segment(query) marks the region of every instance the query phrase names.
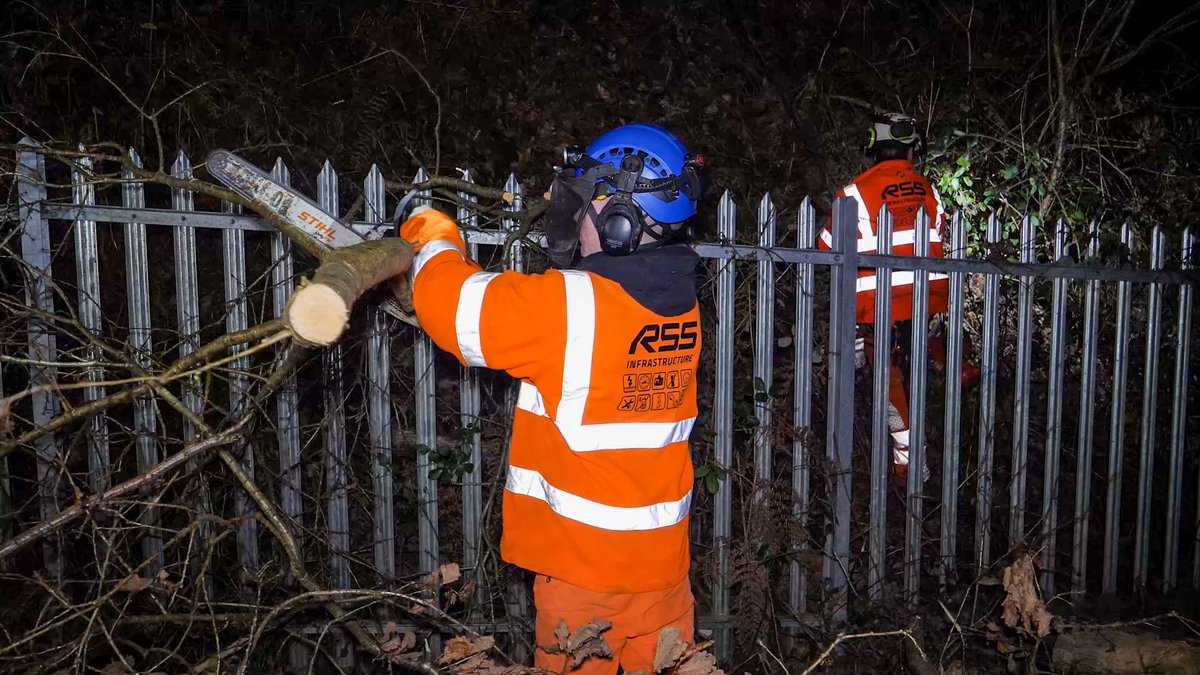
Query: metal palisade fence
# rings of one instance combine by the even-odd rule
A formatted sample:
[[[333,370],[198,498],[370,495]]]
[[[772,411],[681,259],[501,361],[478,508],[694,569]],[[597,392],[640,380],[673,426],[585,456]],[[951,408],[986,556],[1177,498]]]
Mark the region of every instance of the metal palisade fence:
[[[1154,592],[1200,582],[1200,476],[1196,472],[1197,430],[1188,428],[1188,405],[1196,406],[1191,338],[1197,255],[1191,229],[1169,238],[1159,226],[1148,227],[1148,247],[1127,223],[1119,226],[1120,247],[1133,255],[1125,266],[1100,265],[1100,223],[1072,234],[1064,223],[990,215],[970,248],[984,254],[968,258],[968,223],[956,215],[946,223],[945,258],[929,258],[929,227],[916,227],[915,257],[890,255],[891,218],[879,215],[879,253],[859,253],[855,203],[839,199],[832,208],[832,250],[815,249],[820,216],[807,198],[785,222],[768,194],[747,227],[728,192],[717,202],[717,240],[693,245],[704,261],[706,360],[698,385],[705,398],[695,445],[697,458],[728,471],[692,519],[703,617],[727,650],[735,611],[731,598],[732,543],[742,534],[740,512],[784,495],[785,509],[763,512],[802,533],[789,541],[777,585],[784,623],[853,620],[853,603],[897,593],[914,606],[939,587],[985,572],[1017,547],[1033,547],[1044,563],[1043,590],[1083,593]],[[305,397],[293,375],[273,399],[274,447],[239,446],[246,473],[273,472],[281,510],[330,549],[327,573],[331,588],[386,585],[401,575],[406,542],[394,502],[401,490],[393,466],[399,452],[415,452],[415,566],[420,573],[438,569],[451,530],[464,568],[475,569],[487,555],[485,511],[503,471],[488,476],[483,428],[511,419],[513,388],[440,357],[429,339],[370,306],[365,313],[362,368],[349,370],[345,345],[324,350],[317,397]],[[177,356],[200,346],[202,268],[219,256],[223,323],[231,333],[251,324],[251,286],[267,288],[259,315],[279,315],[297,279],[291,243],[262,220],[224,204],[219,211],[196,211],[190,191],[171,189],[168,203],[148,204],[143,183],[124,182],[117,203],[99,204],[93,182],[74,170],[71,191],[48,198],[45,159],[31,140],[19,155],[17,218],[30,307],[57,315],[66,309],[50,287],[75,288],[78,322],[99,336],[108,332],[99,299],[107,293],[122,298],[130,354],[143,369],[151,367],[156,334],[172,333]],[[858,268],[876,268],[880,288],[911,278],[916,312],[927,306],[929,274],[949,275],[950,303],[945,320],[913,323],[910,371],[912,463],[934,469],[929,483],[914,469],[902,486],[892,478],[886,405],[891,322],[876,321],[874,372],[855,383],[855,296]],[[536,236],[502,248],[517,220],[484,228],[464,192],[457,210],[472,257],[511,271],[537,267]],[[51,516],[62,506],[56,482],[68,462],[66,439],[61,434],[42,437],[36,444],[37,511],[22,510],[16,532]],[[133,401],[134,454],[139,472],[152,468],[170,448],[161,414],[149,394]],[[27,326],[25,387],[58,382],[55,328],[35,313]],[[105,489],[118,449],[111,444],[113,420],[101,413],[88,419],[86,474],[90,490]],[[466,466],[456,487],[452,524],[441,513],[450,493],[434,476],[431,452],[450,437],[461,440]],[[519,631],[530,608],[522,582],[492,579],[507,616],[473,618],[492,631],[511,618]],[[380,169],[372,166],[363,183],[363,234],[387,222],[388,199]],[[238,562],[249,571],[267,562],[253,518],[243,518],[236,536]],[[335,215],[345,188],[328,162],[315,181],[318,204]],[[98,264],[98,242],[120,236],[124,290]],[[61,400],[48,389],[30,397],[29,422],[42,426],[61,412]],[[352,527],[351,483],[370,494],[368,542]],[[964,390],[961,369],[968,327],[982,373],[977,389]],[[231,411],[246,405],[252,382],[234,361],[227,391]],[[187,408],[200,413],[203,382],[196,375],[172,385]],[[361,388],[365,434],[355,432],[347,415],[347,388]],[[154,533],[140,539],[151,573],[161,564],[163,539]],[[932,363],[926,353],[932,325],[945,339],[945,362]],[[269,237],[269,256],[248,257],[246,236]],[[171,269],[173,294],[150,286],[154,268]],[[158,300],[174,310],[174,325],[153,325]],[[148,232],[170,232],[171,251],[148,246]],[[303,447],[316,444],[324,461],[316,470],[302,460]],[[303,434],[304,406],[320,408],[320,424]],[[102,365],[90,365],[77,376],[97,384],[107,377]],[[73,256],[74,279],[56,273],[58,256]],[[219,231],[220,249],[197,245],[198,234]],[[170,171],[189,178],[193,167],[181,152]],[[51,572],[64,564],[47,545],[42,564]],[[520,211],[522,190],[514,175],[505,186]],[[255,504],[239,495],[233,515],[251,515]],[[106,396],[105,384],[84,388],[84,402]],[[320,514],[304,510],[316,488],[322,486]],[[354,477],[354,457],[365,457],[369,479]],[[880,293],[877,317],[889,317],[890,293]],[[272,174],[286,184],[292,175],[280,159]],[[185,419],[177,433],[189,442],[197,432]],[[412,397],[412,409],[397,410],[398,391]],[[414,445],[396,445],[401,430],[411,430]],[[737,490],[734,474],[754,483],[750,492]],[[138,516],[153,529],[154,508]],[[200,494],[197,509],[215,508]]]

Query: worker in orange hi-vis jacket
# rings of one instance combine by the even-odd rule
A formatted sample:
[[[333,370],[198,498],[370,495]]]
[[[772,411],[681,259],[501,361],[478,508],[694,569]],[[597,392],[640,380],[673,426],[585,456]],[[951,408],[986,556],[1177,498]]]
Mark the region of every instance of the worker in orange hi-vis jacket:
[[[549,671],[594,674],[652,670],[659,631],[676,626],[683,640],[694,640],[694,601],[689,582],[688,520],[694,480],[688,442],[697,413],[695,378],[702,344],[695,276],[699,258],[683,241],[697,202],[708,190],[702,156],[691,156],[677,137],[656,126],[629,124],[602,135],[585,151],[568,148],[551,189],[545,226],[551,259],[559,269],[540,274],[486,272],[468,258],[457,224],[435,209],[416,212],[400,227],[400,235],[415,244],[417,252],[410,272],[416,316],[433,341],[465,365],[505,370],[520,382],[503,503],[502,557],[535,573],[536,665]],[[613,659],[590,658],[571,670],[564,655],[546,653],[561,620],[572,631],[598,618],[613,625],[604,635],[613,652]]]
[[[885,113],[873,117],[864,151],[873,166],[838,192],[837,197],[851,197],[857,202],[858,251],[861,255],[877,253],[876,218],[882,207],[887,206],[893,222],[892,255],[914,255],[918,211],[923,207],[928,217],[930,257],[943,256],[944,207],[937,190],[914,166],[914,159],[923,150],[924,142],[916,119],[902,113]],[[889,426],[892,438],[894,470],[899,474],[906,474],[909,457],[909,411],[905,379],[911,347],[911,321],[925,318],[912,316],[914,271],[896,270],[891,274],[893,339],[900,358],[891,358],[889,384]],[[861,268],[856,283],[856,320],[860,327],[855,356],[858,365],[874,364],[873,327],[875,316],[876,276],[874,269]],[[928,314],[939,314],[947,311],[948,279],[945,273],[930,272]],[[930,353],[937,362],[944,358],[944,348],[940,336],[930,340]],[[979,370],[969,363],[964,363],[963,378],[968,385],[978,378]],[[832,246],[832,236],[827,226],[820,234],[818,246],[826,250]],[[964,355],[970,351],[968,342],[964,347]],[[928,478],[928,466],[921,469]]]

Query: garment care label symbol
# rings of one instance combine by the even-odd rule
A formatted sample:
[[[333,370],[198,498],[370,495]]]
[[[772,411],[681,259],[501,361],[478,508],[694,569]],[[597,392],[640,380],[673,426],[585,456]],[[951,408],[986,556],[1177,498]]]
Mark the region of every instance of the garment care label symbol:
[[[631,395],[626,395],[621,398],[617,408],[620,411],[628,411],[633,410],[635,402],[635,396]]]
[[[636,407],[636,412],[644,412],[650,409],[650,394],[641,394],[637,396]]]
[[[632,374],[625,374],[622,381],[623,387],[623,391],[627,393],[636,391],[636,377]]]

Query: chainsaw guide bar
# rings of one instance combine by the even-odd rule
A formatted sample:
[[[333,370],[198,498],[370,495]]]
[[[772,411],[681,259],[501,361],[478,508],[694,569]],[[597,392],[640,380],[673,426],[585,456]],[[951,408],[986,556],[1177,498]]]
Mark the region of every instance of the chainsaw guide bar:
[[[226,150],[215,150],[208,155],[206,165],[211,175],[239,195],[272,211],[325,249],[342,248],[365,242],[368,238],[326,211],[302,194],[277,182],[265,172],[246,160]],[[389,294],[382,297],[380,307],[387,313],[407,323],[418,325],[414,316],[404,311],[394,297]]]

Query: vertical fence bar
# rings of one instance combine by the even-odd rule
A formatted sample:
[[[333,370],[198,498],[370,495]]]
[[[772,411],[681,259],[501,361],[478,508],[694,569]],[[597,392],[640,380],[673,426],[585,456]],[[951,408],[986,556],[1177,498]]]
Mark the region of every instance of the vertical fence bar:
[[[506,591],[506,607],[511,625],[524,629],[527,625],[526,619],[529,615],[529,600],[527,587],[518,577],[510,578]],[[524,244],[519,238],[513,241],[504,264],[507,269],[518,272],[525,272],[525,264],[523,252]],[[514,173],[510,174],[504,186],[504,190],[514,195],[513,202],[505,210],[515,213],[523,209],[523,190]],[[517,388],[510,386],[507,391],[506,400],[506,418],[512,421],[515,410]],[[513,651],[514,658],[520,661],[527,659],[526,642],[516,641],[516,646]],[[520,227],[520,222],[512,218],[504,218],[501,225],[507,232],[512,232]]]
[[[890,374],[893,339],[892,334],[892,268],[881,267],[874,270],[876,283],[873,346],[872,429],[870,460],[869,541],[868,596],[872,601],[881,599],[886,565],[886,531],[887,489],[891,470],[892,438],[890,432]],[[885,203],[880,209],[876,219],[876,253],[883,255],[892,255],[893,218]]]
[[[990,525],[993,496],[992,475],[996,426],[996,390],[998,359],[999,305],[999,275],[988,275],[984,281],[984,315],[982,331],[981,377],[979,401],[979,435],[977,493],[977,506],[975,528],[975,561],[980,570],[990,565],[991,532]],[[987,218],[986,237],[988,243],[997,243],[1000,239],[1000,219],[993,213]]]
[[[756,422],[754,449],[756,469],[756,499],[765,502],[769,494],[769,484],[773,477],[771,431],[774,402],[773,381],[774,337],[775,272],[773,259],[760,259],[757,265],[757,284],[755,318],[754,367],[755,386],[754,407]],[[760,201],[757,215],[758,245],[768,251],[775,245],[777,217],[769,192]]]
[[[1145,366],[1143,376],[1139,473],[1133,578],[1136,593],[1145,592],[1149,560],[1149,544],[1152,488],[1153,482],[1157,405],[1160,325],[1163,284],[1153,282],[1149,287],[1147,313]],[[1152,230],[1151,253],[1151,270],[1162,270],[1165,258],[1165,238],[1160,226],[1156,224]]]
[[[800,431],[793,442],[793,514],[803,532],[807,533],[810,496],[812,437],[811,401],[812,397],[813,344],[812,335],[815,298],[815,266],[809,262],[796,265],[797,280],[794,349],[794,381],[793,426]],[[797,614],[807,613],[807,571],[794,556],[790,566],[789,598],[792,611]],[[802,248],[811,248],[815,244],[817,215],[811,200],[806,196],[800,207],[798,218],[798,245]],[[800,543],[801,551],[809,548],[806,540]]]
[[[466,367],[460,369],[460,422],[469,453],[471,469],[463,474],[463,564],[469,571],[479,564],[479,548],[482,536],[482,514],[483,502],[482,479],[481,426],[480,412],[481,406],[478,369]],[[478,213],[465,205],[478,203],[478,196],[460,191],[457,195],[462,203],[457,209],[457,219],[461,227],[470,230],[478,229],[479,224]],[[478,244],[468,239],[466,253],[472,260],[479,260]],[[474,183],[470,170],[462,171],[463,180]],[[481,587],[476,597],[487,597],[487,591]],[[483,580],[477,570],[474,576],[478,584]]]
[[[834,624],[844,624],[848,618],[850,537],[854,407],[854,359],[857,262],[857,208],[852,200],[843,198],[835,201],[833,213],[833,249],[843,255],[842,263],[832,269],[829,352],[828,410],[832,413],[828,422],[827,445],[830,479],[829,497],[833,510],[833,522],[828,537],[824,567],[831,619]]]
[[[437,441],[436,424],[436,378],[434,370],[434,347],[428,335],[421,332],[414,350],[416,372],[415,405],[416,435],[419,444],[431,452],[436,450]],[[422,453],[417,460],[417,485],[419,508],[418,538],[420,543],[419,563],[421,572],[430,572],[436,568],[440,557],[438,536],[439,528],[439,517],[437,496],[438,484],[430,475],[430,454]],[[414,206],[430,203],[429,193],[423,190],[412,202]],[[428,175],[422,167],[412,181],[419,184],[428,180]]]
[[[325,434],[327,464],[326,471],[329,495],[327,508],[328,534],[331,551],[330,567],[333,588],[343,589],[352,586],[347,556],[350,550],[350,532],[347,476],[350,469],[349,451],[346,443],[342,349],[338,342],[323,351]],[[318,176],[318,205],[328,213],[339,214],[339,182],[337,173],[327,159]]]
[[[1102,593],[1115,595],[1117,588],[1118,549],[1122,493],[1122,484],[1126,410],[1125,403],[1129,365],[1128,347],[1130,338],[1131,282],[1121,281],[1118,285],[1117,308],[1115,333],[1113,381],[1110,414],[1110,432],[1102,576]],[[1132,248],[1132,230],[1127,221],[1121,225],[1121,244],[1127,252]]]
[[[1030,415],[1030,380],[1032,353],[1033,302],[1036,277],[1018,277],[1018,321],[1016,349],[1016,369],[1014,385],[1014,414],[1010,501],[1009,545],[1014,546],[1025,541],[1025,497],[1028,459]],[[1033,263],[1036,257],[1034,237],[1036,220],[1030,214],[1021,219],[1019,260],[1024,263]]]
[[[1060,469],[1063,431],[1062,426],[1062,407],[1065,352],[1064,340],[1066,327],[1068,292],[1068,281],[1064,279],[1053,279],[1052,286],[1050,359],[1047,378],[1047,420],[1042,517],[1041,522],[1042,554],[1045,567],[1041,576],[1042,590],[1048,595],[1054,595],[1057,548],[1059,500],[1061,483]],[[1067,230],[1065,220],[1059,219],[1056,223],[1054,238],[1054,262],[1061,261],[1066,256]]]
[[[380,307],[373,305],[368,310],[370,324],[367,333],[366,374],[368,421],[371,450],[371,466],[374,500],[374,553],[375,567],[385,584],[397,575],[393,497],[394,493],[392,463],[392,426],[389,322],[386,314]],[[373,163],[363,183],[365,221],[372,223],[382,223],[387,220],[384,178],[377,165]]]
[[[1084,327],[1081,366],[1080,396],[1075,499],[1075,520],[1073,534],[1072,561],[1072,591],[1080,595],[1086,591],[1086,581],[1088,550],[1088,534],[1091,504],[1094,406],[1095,396],[1095,362],[1097,357],[1099,280],[1092,280],[1087,283],[1085,294]],[[1089,231],[1089,241],[1087,249],[1087,259],[1090,264],[1098,259],[1099,251],[1099,222],[1092,219]]]
[[[716,281],[717,303],[715,396],[713,418],[714,446],[714,461],[722,468],[732,471],[733,439],[733,385],[736,272],[735,262],[731,259],[718,262],[719,268]],[[715,636],[718,653],[723,657],[731,652],[730,599],[730,549],[732,530],[732,496],[731,481],[726,480],[721,482],[714,501],[713,543],[717,558],[717,582],[713,590],[712,611],[718,627]],[[719,242],[736,243],[736,206],[729,191],[725,191],[719,201],[717,232]]]
[[[918,596],[921,568],[921,537],[923,517],[924,472],[926,468],[925,449],[925,419],[928,358],[927,340],[928,334],[929,282],[930,274],[927,270],[915,270],[913,278],[912,326],[909,387],[910,417],[909,465],[907,473],[907,505],[904,586],[909,605],[915,607]],[[914,253],[918,257],[928,257],[930,253],[930,221],[927,213],[922,206],[916,215]]]
[[[282,510],[297,524],[301,524],[301,517],[303,510],[301,477],[302,473],[297,381],[294,373],[289,375],[281,385],[276,396],[276,420],[279,449],[280,496]],[[294,272],[291,241],[280,232],[273,232],[271,236],[272,276],[272,306],[274,317],[282,316],[292,293]],[[281,185],[290,186],[290,171],[281,158],[277,158],[271,173],[273,179]],[[276,354],[282,354],[285,348],[281,348]]]
[[[95,220],[77,219],[74,224],[79,319],[84,328],[99,338],[103,330],[99,273],[97,226]],[[102,411],[89,417],[87,438],[89,481],[92,490],[101,491],[110,483],[110,463],[107,413]],[[74,204],[82,206],[95,206],[95,191],[91,179],[93,161],[89,156],[76,159],[78,167],[72,169],[72,195]],[[101,383],[84,388],[84,401],[92,402],[105,396],[105,388]],[[104,369],[94,365],[83,370],[84,379],[93,382],[104,381]],[[94,362],[101,359],[102,353],[96,346],[89,346],[86,351],[87,358]],[[85,152],[84,146],[80,143],[79,150]]]
[[[175,266],[176,326],[179,339],[178,353],[180,357],[192,354],[199,346],[198,278],[195,236],[195,228],[188,226],[172,227]],[[180,400],[188,410],[197,415],[202,415],[203,400],[201,379],[197,374],[180,379]],[[199,515],[213,512],[207,481],[201,473],[197,472],[197,498],[194,507]],[[190,190],[171,188],[171,205],[173,210],[190,212],[194,210],[194,195]],[[194,176],[189,158],[181,149],[172,164],[171,172],[174,177],[189,180]],[[196,557],[191,569],[201,580],[210,596],[212,592],[212,576],[208,574],[202,557]],[[197,432],[189,419],[181,419],[183,444],[188,444],[196,440]],[[209,540],[210,527],[202,517],[197,524],[197,539],[202,545]],[[190,471],[196,471],[198,463],[194,460],[188,464]]]
[[[945,585],[948,573],[954,568],[957,555],[962,406],[961,401],[964,322],[964,294],[965,278],[962,272],[950,272],[949,277],[948,318],[946,347],[944,430],[942,479],[940,543],[941,564],[939,568],[939,582]],[[947,258],[963,259],[966,247],[965,232],[961,211],[951,218],[950,245]]]
[[[144,371],[151,367],[150,355],[153,349],[150,308],[148,254],[145,224],[133,222],[125,226],[125,252],[127,279],[127,300],[129,308],[129,342],[135,353],[135,361]],[[157,429],[157,416],[152,397],[147,395],[137,398],[134,411],[138,473],[144,474],[158,464]],[[157,534],[157,514],[148,507],[142,522],[147,528],[141,542],[145,558],[154,561],[145,569],[151,577],[162,567],[162,540]],[[122,205],[127,208],[145,208],[144,185],[136,181],[132,171],[122,170]],[[133,165],[140,168],[142,164],[137,152],[131,149],[128,153]],[[148,498],[152,495],[147,490],[143,495]]]
[[[297,527],[302,527],[303,501],[298,389],[296,376],[293,371],[282,382],[276,393],[276,435],[278,446],[280,505],[283,511]],[[282,316],[292,293],[294,271],[291,241],[279,231],[271,232],[271,272],[272,310],[275,317]],[[312,651],[297,640],[288,643],[288,672],[303,672],[308,666]],[[290,170],[278,156],[271,170],[271,178],[281,185],[290,186]],[[281,344],[275,351],[276,358],[281,358],[289,347]]]
[[[54,299],[50,284],[52,262],[49,225],[42,213],[42,203],[46,198],[44,158],[37,143],[25,136],[19,142],[17,175],[21,234],[21,256],[28,269],[26,300],[30,306],[47,313],[54,312]],[[38,494],[41,519],[47,520],[59,511],[57,496],[61,454],[56,434],[44,434],[36,441]],[[34,317],[28,321],[28,357],[35,362],[50,363],[57,359],[56,336],[51,325],[44,320]],[[61,405],[56,395],[40,390],[30,396],[32,407],[32,423],[42,427],[59,414]],[[49,577],[58,578],[62,573],[62,561],[60,557],[60,537],[48,538],[43,546],[43,563]],[[51,366],[30,366],[29,387],[43,387],[57,381],[56,369]]]
[[[17,513],[15,506],[12,492],[11,477],[7,454],[0,458],[0,542],[5,542],[14,536],[14,524]],[[10,570],[15,562],[11,559],[2,559],[0,563],[0,572],[5,572]],[[3,379],[3,371],[0,367],[0,398],[6,397]]]
[[[1179,539],[1180,524],[1183,518],[1182,491],[1184,453],[1186,448],[1187,400],[1189,377],[1189,360],[1192,313],[1191,284],[1179,284],[1177,337],[1172,409],[1169,483],[1167,507],[1167,527],[1164,551],[1164,592],[1172,590],[1178,585],[1178,571],[1181,555]],[[1184,230],[1181,239],[1181,267],[1189,268],[1194,254],[1194,242],[1190,227]]]
[[[239,229],[230,228],[222,230],[226,331],[233,332],[245,330],[248,326],[248,310],[244,232]],[[237,542],[240,562],[246,570],[255,571],[259,566],[258,523],[255,517],[256,507],[251,497],[242,489],[235,492],[235,511],[242,520],[239,524]],[[229,406],[235,417],[241,417],[248,403],[249,381],[245,371],[250,366],[247,358],[239,358],[231,363],[231,372],[229,376]],[[247,475],[253,478],[256,472],[254,448],[250,443],[239,443],[237,450]],[[241,206],[222,200],[221,207],[224,213],[241,213]],[[231,346],[230,352],[235,354],[246,350],[247,344]]]
[[[180,342],[178,352],[181,358],[193,353],[199,345],[198,279],[195,228],[190,226],[173,227],[173,239],[175,259],[175,288],[177,313],[176,318]],[[181,400],[192,413],[200,414],[203,406],[202,385],[199,376],[194,375],[181,379]],[[172,209],[189,212],[194,210],[194,194],[188,190],[173,188],[171,192]],[[193,173],[190,159],[180,150],[171,168],[173,176],[183,179],[192,179]],[[188,444],[196,439],[196,430],[188,419],[182,421],[183,443]]]

